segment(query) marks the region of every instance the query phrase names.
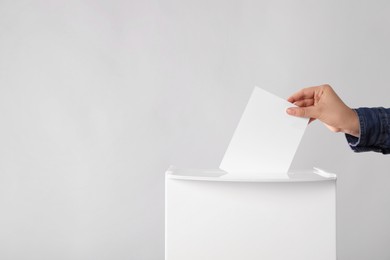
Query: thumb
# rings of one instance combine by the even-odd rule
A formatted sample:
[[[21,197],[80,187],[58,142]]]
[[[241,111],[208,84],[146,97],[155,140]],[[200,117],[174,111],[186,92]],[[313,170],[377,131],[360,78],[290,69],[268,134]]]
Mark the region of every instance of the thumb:
[[[286,112],[290,115],[298,117],[311,118],[316,118],[316,114],[317,114],[313,107],[289,107]]]

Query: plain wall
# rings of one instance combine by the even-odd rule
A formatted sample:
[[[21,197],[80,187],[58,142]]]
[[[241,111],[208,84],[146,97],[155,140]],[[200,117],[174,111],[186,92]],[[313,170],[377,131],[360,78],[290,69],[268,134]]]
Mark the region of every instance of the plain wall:
[[[104,1],[4,1],[0,2],[0,259],[95,259],[162,260],[164,255],[164,172],[170,164],[195,168],[214,168],[218,166],[254,85],[258,86],[285,98],[302,87],[330,83],[349,106],[389,106],[390,56],[390,1],[325,0],[321,1],[250,1],[194,0]],[[292,168],[306,169],[316,166],[338,174],[337,242],[338,260],[390,259],[390,177],[389,173],[390,157],[374,153],[355,154],[349,148],[343,135],[331,133],[320,122],[314,122],[308,128],[298,150]]]

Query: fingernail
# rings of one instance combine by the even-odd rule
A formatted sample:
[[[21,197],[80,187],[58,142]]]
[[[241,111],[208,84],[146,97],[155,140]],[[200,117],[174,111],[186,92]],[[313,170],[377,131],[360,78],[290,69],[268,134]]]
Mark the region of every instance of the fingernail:
[[[295,115],[295,110],[291,108],[288,108],[287,111],[287,113],[291,115]]]

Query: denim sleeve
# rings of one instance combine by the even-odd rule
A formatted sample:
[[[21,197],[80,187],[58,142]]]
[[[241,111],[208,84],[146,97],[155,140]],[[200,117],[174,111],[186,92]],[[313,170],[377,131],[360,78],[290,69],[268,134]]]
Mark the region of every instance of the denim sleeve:
[[[362,108],[354,109],[358,114],[360,126],[360,136],[359,138],[346,134],[347,141],[352,150],[356,152],[363,152],[370,151],[379,152],[385,154],[390,154],[390,109],[381,107],[373,108]]]

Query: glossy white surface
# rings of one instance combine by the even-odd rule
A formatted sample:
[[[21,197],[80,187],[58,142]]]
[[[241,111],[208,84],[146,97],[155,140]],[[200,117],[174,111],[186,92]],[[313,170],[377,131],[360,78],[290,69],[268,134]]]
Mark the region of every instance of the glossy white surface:
[[[329,178],[319,177],[315,180],[306,177],[312,174],[304,173],[305,177],[296,182],[289,178],[282,182],[275,180],[246,179],[222,178],[224,172],[217,170],[189,170],[171,169],[166,173],[165,222],[165,260],[257,260],[261,259],[272,260],[336,260],[336,188],[335,175]]]
[[[258,87],[255,87],[227,149],[219,167],[229,173],[252,173],[263,174],[270,173],[287,172],[289,168],[297,149],[308,123],[308,119],[294,117],[287,115],[286,109],[294,105],[285,100]]]
[[[193,180],[216,181],[226,181],[249,182],[302,182],[325,181],[332,181],[336,179],[336,174],[330,173],[317,168],[313,168],[313,170],[298,171],[294,171],[286,173],[263,173],[259,174],[255,173],[240,173],[232,174],[219,169],[182,169],[171,166],[166,173],[166,177],[173,179]]]

